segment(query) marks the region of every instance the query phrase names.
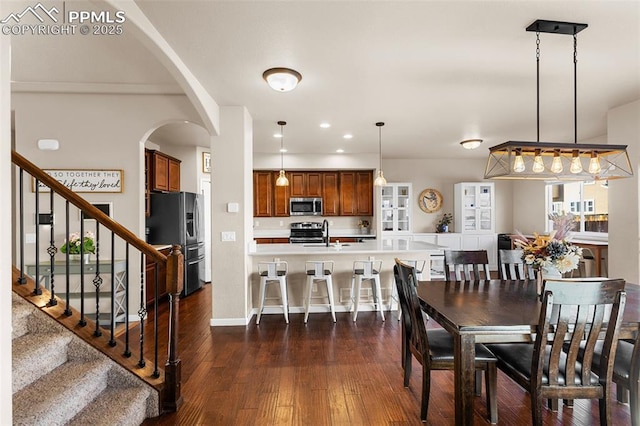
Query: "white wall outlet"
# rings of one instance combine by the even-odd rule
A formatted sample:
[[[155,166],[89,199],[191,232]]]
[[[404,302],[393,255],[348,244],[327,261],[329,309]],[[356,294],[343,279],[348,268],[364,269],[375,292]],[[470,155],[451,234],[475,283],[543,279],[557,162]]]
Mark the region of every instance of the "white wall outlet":
[[[224,232],[221,232],[221,241],[226,242],[232,241],[236,241],[236,235],[234,231],[228,231]]]
[[[331,221],[333,220],[329,221],[329,225],[332,226],[333,226],[333,221]]]
[[[281,226],[281,228],[284,224],[285,223],[281,220],[280,222],[279,220],[279,226]]]
[[[36,242],[36,234],[34,233],[26,233],[25,236],[25,243],[30,244],[32,244]]]
[[[254,227],[259,227],[259,221],[256,220],[254,223]]]
[[[313,283],[312,292],[315,293],[318,291],[317,283]]]

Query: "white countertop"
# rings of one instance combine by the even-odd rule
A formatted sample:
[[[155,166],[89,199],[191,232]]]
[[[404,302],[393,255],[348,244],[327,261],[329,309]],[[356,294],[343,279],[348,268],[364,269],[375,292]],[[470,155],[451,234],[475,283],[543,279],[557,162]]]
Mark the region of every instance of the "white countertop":
[[[347,238],[356,238],[360,237],[365,238],[375,238],[376,236],[375,230],[367,234],[363,234],[357,229],[329,229],[329,236],[332,238],[338,238],[342,237]],[[290,235],[290,228],[282,229],[260,230],[254,229],[254,238],[288,238]]]
[[[446,247],[436,245],[420,241],[412,241],[400,239],[392,240],[379,240],[367,241],[360,243],[346,243],[339,246],[332,244],[328,247],[322,244],[260,244],[256,246],[256,251],[248,253],[251,256],[295,255],[342,254],[346,255],[355,254],[385,254],[409,252],[422,252],[440,254]]]

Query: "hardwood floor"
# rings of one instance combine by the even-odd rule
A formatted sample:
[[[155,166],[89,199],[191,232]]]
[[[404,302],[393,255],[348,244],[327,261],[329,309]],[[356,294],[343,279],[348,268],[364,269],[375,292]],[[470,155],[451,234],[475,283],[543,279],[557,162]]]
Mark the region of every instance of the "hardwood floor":
[[[246,327],[210,327],[211,307],[211,285],[206,285],[203,289],[182,300],[180,306],[179,354],[182,361],[182,392],[184,403],[178,412],[145,421],[144,425],[420,425],[420,407],[421,369],[415,360],[410,388],[403,388],[400,360],[400,324],[393,313],[384,322],[372,312],[360,312],[354,324],[347,313],[337,313],[337,322],[333,323],[329,314],[311,314],[307,326],[303,322],[303,314],[290,314],[290,324],[286,325],[282,315],[263,315],[260,326],[255,326],[255,319]],[[506,425],[531,425],[529,396],[499,371],[498,384],[499,422]],[[432,386],[427,425],[454,425],[453,372],[432,372]],[[597,401],[576,400],[573,408],[564,407],[558,412],[545,411],[544,425],[599,425]],[[630,425],[629,405],[616,403],[612,402],[613,425]],[[166,309],[164,305],[159,314],[160,360],[163,365],[166,355]],[[488,424],[484,395],[475,399],[475,424]],[[145,333],[151,333],[153,328],[147,325]]]

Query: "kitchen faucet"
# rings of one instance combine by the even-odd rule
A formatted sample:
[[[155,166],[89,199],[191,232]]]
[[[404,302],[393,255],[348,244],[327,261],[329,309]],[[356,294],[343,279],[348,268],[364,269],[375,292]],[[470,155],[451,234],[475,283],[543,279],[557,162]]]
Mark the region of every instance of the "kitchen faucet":
[[[329,247],[330,240],[329,237],[329,224],[327,220],[323,220],[322,229],[323,235],[326,239],[325,241],[326,247]],[[325,233],[326,231],[326,235]]]

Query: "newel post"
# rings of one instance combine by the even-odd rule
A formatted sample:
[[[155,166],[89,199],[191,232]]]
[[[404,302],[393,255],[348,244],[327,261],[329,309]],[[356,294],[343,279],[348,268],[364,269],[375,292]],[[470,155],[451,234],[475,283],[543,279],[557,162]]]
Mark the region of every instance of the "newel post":
[[[179,296],[183,288],[184,268],[184,257],[180,249],[180,245],[173,245],[171,253],[167,256],[166,274],[168,294],[169,294],[169,306],[168,359],[165,365],[165,385],[163,401],[163,411],[176,411],[182,403],[181,388],[181,362],[178,356],[179,304]]]

